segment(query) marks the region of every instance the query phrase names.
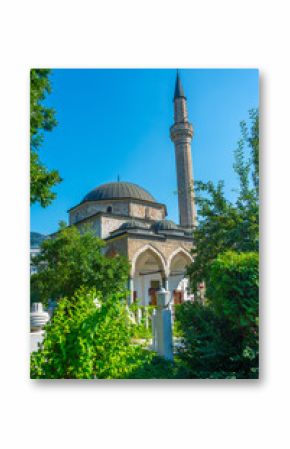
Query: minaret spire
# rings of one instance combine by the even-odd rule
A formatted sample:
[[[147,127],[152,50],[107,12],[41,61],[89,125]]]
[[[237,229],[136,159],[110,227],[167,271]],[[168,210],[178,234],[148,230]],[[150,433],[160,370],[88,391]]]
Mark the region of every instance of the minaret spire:
[[[174,124],[170,129],[171,139],[174,143],[175,147],[176,166],[178,190],[179,218],[180,225],[187,228],[192,228],[196,222],[196,214],[194,201],[193,178],[192,169],[191,146],[193,135],[193,126],[188,122],[187,106],[187,102],[178,71],[177,71],[174,96]]]
[[[186,97],[185,97],[181,81],[179,76],[179,72],[177,68],[176,82],[175,86],[174,99],[182,97],[186,99]]]

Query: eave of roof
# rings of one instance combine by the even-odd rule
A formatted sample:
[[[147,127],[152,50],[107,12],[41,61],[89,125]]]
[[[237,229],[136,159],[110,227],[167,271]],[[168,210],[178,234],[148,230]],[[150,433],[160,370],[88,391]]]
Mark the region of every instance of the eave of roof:
[[[80,223],[86,222],[92,218],[99,217],[97,216],[102,216],[110,218],[116,218],[128,220],[135,219],[139,221],[150,223],[153,223],[157,221],[155,220],[147,219],[139,217],[134,217],[127,215],[123,215],[105,212],[103,211],[99,211],[95,213],[78,221],[71,225],[77,225]]]
[[[68,213],[76,209],[80,206],[87,203],[93,203],[91,202],[97,203],[116,202],[129,201],[134,202],[140,204],[144,204],[144,203],[152,206],[153,207],[163,207],[165,211],[165,216],[167,216],[167,208],[165,204],[146,200],[142,200],[129,197],[125,198],[117,198],[98,200],[89,200],[83,201],[74,206],[68,210],[67,209],[67,213]]]
[[[103,239],[106,241],[110,241],[116,238],[125,237],[132,237],[135,239],[149,239],[162,241],[171,240],[182,240],[188,242],[192,242],[193,244],[193,237],[181,236],[176,235],[176,236],[171,235],[157,234],[141,233],[137,233],[131,230],[125,230]]]

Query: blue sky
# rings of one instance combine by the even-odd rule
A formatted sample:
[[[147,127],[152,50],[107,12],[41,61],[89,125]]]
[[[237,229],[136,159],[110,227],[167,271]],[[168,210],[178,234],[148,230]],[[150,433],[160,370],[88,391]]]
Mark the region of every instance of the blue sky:
[[[67,210],[81,201],[85,194],[100,184],[117,180],[118,174],[121,180],[135,183],[147,189],[158,201],[167,205],[169,218],[178,221],[174,148],[169,136],[169,129],[173,122],[173,98],[176,70],[170,69],[55,69],[51,76],[53,91],[45,102],[56,109],[58,125],[52,132],[45,134],[45,140],[40,153],[41,160],[50,168],[58,169],[64,181],[55,188],[57,199],[45,209],[35,204],[31,209],[31,230],[47,234],[57,230],[59,220],[67,220]],[[188,103],[189,118],[195,131],[192,148],[194,178],[201,181],[224,179],[227,198],[234,198],[233,189],[238,185],[233,169],[233,153],[240,135],[239,121],[248,118],[248,110],[259,105],[258,71],[254,69],[180,69],[180,75]]]

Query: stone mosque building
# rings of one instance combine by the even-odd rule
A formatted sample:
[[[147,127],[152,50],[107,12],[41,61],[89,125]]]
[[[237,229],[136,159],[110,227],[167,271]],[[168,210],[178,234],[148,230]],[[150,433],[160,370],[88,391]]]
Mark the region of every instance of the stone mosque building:
[[[75,225],[80,229],[87,225],[93,228],[95,234],[106,242],[106,253],[110,258],[118,254],[127,257],[131,265],[129,282],[130,302],[138,300],[144,305],[156,304],[156,292],[161,286],[171,291],[173,303],[179,303],[191,298],[188,288],[188,281],[185,276],[186,266],[193,261],[191,253],[193,245],[192,231],[196,220],[196,216],[194,200],[191,149],[191,143],[193,136],[193,126],[188,122],[187,104],[180,78],[177,72],[174,96],[174,123],[170,129],[170,135],[175,147],[176,168],[178,192],[179,224],[167,219],[167,212],[166,205],[160,203],[145,189],[135,184],[128,182],[111,182],[97,187],[86,195],[81,202],[69,210],[69,225]]]

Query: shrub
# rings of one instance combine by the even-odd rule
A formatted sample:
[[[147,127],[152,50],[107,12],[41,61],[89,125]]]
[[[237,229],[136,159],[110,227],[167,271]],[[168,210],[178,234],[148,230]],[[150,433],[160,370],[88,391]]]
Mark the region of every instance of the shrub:
[[[134,316],[136,321],[133,327],[133,335],[135,339],[147,339],[147,340],[152,338],[152,314],[155,306],[143,306],[138,301],[130,305],[130,310]]]
[[[121,295],[114,294],[102,301],[100,307],[96,307],[94,300],[96,291],[88,291],[82,288],[70,299],[64,298],[60,301],[52,319],[46,326],[44,340],[39,350],[31,354],[31,378],[58,379],[62,378],[79,379],[110,378],[130,378],[130,373],[134,373],[139,367],[148,366],[155,355],[137,345],[131,345],[132,327],[128,315],[128,311]]]
[[[183,346],[178,353],[188,369],[190,377],[197,378],[258,378],[258,253],[240,253],[228,252],[218,257],[211,265],[207,291],[207,301],[205,305],[198,302],[192,303],[185,303],[176,308],[176,317],[184,336]]]
[[[258,253],[238,253],[230,251],[218,257],[211,265],[207,291],[207,295],[211,300],[214,306],[216,313],[220,316],[224,316],[230,321],[232,328],[240,330],[244,335],[249,337],[255,334],[258,330],[259,298],[259,264]]]

